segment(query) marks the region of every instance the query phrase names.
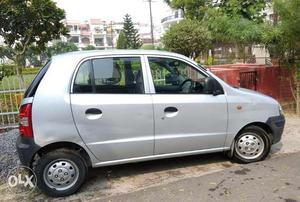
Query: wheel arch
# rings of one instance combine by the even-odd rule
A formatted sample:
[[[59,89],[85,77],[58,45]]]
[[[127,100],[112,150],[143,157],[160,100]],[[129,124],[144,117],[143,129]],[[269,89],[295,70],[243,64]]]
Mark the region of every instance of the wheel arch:
[[[37,157],[41,157],[45,154],[58,149],[65,149],[78,152],[84,159],[88,167],[90,167],[92,164],[91,158],[90,157],[86,150],[81,146],[77,144],[72,142],[68,142],[64,141],[65,142],[57,142],[46,145],[42,147],[37,151],[32,160],[31,165]]]
[[[253,122],[251,123],[250,123],[241,128],[235,136],[234,139],[235,140],[242,131],[246,128],[250,126],[255,126],[259,127],[265,131],[268,135],[268,137],[271,143],[273,139],[273,132],[270,126],[267,124],[263,122]]]
[[[268,138],[271,144],[273,141],[273,132],[271,128],[267,123],[261,122],[252,122],[250,123],[249,123],[242,127],[234,137],[231,144],[229,152],[227,153],[229,157],[232,157],[233,156],[234,144],[234,143],[236,139],[241,133],[244,129],[250,126],[256,126],[262,128],[267,134]]]

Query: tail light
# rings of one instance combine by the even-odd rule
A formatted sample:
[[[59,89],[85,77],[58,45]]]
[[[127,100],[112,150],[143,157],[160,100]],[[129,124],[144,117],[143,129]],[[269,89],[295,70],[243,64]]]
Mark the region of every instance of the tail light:
[[[19,114],[19,131],[21,136],[29,138],[33,138],[32,120],[31,112],[32,108],[32,104],[30,103],[31,104],[26,104],[21,106]]]

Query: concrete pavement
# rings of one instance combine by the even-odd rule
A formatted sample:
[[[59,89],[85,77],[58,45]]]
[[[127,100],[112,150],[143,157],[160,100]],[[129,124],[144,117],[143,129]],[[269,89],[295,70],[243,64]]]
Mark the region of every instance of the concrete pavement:
[[[256,163],[228,168],[222,171],[211,174],[198,177],[194,177],[181,180],[168,184],[145,189],[127,194],[118,195],[108,198],[103,199],[100,201],[123,201],[156,201],[228,201],[274,201],[295,202],[300,201],[300,152],[292,154],[284,154],[268,160]]]

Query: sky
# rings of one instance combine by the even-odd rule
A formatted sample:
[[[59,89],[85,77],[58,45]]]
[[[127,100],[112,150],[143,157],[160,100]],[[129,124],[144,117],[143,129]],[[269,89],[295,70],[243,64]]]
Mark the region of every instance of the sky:
[[[66,13],[66,18],[70,20],[78,20],[82,21],[87,20],[93,18],[100,19],[108,21],[123,21],[123,18],[126,13],[130,14],[134,22],[146,23],[150,24],[149,9],[149,3],[145,0],[54,0],[57,4],[57,6],[64,9]],[[153,0],[152,6],[153,20],[155,25],[159,25],[162,18],[167,16],[171,14],[170,9],[162,0]]]

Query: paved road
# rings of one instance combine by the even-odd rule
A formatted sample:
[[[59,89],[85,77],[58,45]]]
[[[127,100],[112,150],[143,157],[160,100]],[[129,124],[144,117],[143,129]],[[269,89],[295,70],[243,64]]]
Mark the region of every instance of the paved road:
[[[194,177],[177,181],[169,184],[148,188],[135,192],[113,196],[109,198],[102,199],[102,201],[159,201],[258,201],[271,201],[300,202],[300,152],[292,154],[285,154],[262,162],[228,168],[222,171],[198,177]]]

